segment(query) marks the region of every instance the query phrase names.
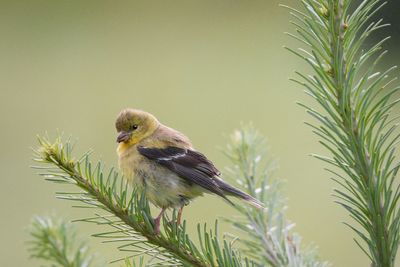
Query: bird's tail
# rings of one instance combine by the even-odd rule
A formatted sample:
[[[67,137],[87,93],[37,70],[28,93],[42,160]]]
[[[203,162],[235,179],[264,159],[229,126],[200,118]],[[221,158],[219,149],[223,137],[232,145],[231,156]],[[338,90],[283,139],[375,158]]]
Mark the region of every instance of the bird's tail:
[[[250,195],[228,184],[222,180],[220,179],[215,179],[215,181],[218,185],[220,189],[221,189],[228,195],[236,197],[244,200],[249,204],[256,208],[260,209],[264,209],[265,208],[262,202]]]

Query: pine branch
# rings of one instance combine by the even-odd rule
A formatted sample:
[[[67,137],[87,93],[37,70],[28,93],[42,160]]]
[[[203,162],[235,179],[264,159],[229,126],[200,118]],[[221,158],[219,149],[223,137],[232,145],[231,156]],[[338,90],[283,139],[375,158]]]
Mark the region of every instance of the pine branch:
[[[285,218],[286,202],[281,192],[281,181],[271,176],[272,168],[271,163],[267,158],[266,143],[264,138],[251,126],[247,126],[235,131],[232,136],[225,153],[231,162],[232,166],[227,169],[227,176],[245,191],[262,202],[266,208],[266,211],[250,209],[246,206],[237,204],[236,208],[243,216],[232,218],[225,218],[237,229],[243,233],[244,238],[238,239],[243,245],[243,254],[247,255],[258,262],[259,266],[287,267],[308,266],[329,266],[328,262],[321,262],[317,260],[315,248],[310,247],[306,248],[301,248],[301,237],[295,233],[291,233],[294,224],[288,222]]]
[[[371,260],[373,266],[394,266],[395,259],[399,244],[400,216],[398,203],[400,196],[400,189],[395,180],[400,165],[395,156],[396,145],[400,138],[397,129],[396,119],[389,115],[399,100],[392,101],[394,95],[400,88],[392,85],[394,79],[389,79],[389,75],[396,67],[391,68],[381,73],[375,71],[379,62],[386,52],[381,50],[386,38],[370,47],[364,47],[366,39],[377,30],[387,26],[381,20],[371,21],[371,17],[386,4],[379,0],[364,0],[356,7],[356,1],[346,0],[302,0],[303,12],[289,7],[291,14],[296,20],[292,23],[296,29],[296,35],[289,34],[307,47],[297,50],[288,49],[308,63],[314,72],[314,76],[297,73],[300,79],[292,79],[306,88],[306,93],[316,100],[323,111],[316,110],[306,105],[301,105],[318,121],[319,125],[309,124],[321,140],[320,143],[331,153],[332,158],[314,155],[334,167],[327,170],[334,175],[334,180],[342,187],[335,190],[337,202],[347,210],[357,226],[347,224],[360,237],[354,240]]]
[[[42,171],[41,175],[47,180],[60,183],[75,184],[84,191],[80,193],[58,193],[58,198],[70,200],[79,203],[78,207],[101,209],[107,211],[109,215],[103,215],[96,213],[95,217],[78,220],[93,223],[110,225],[114,230],[104,233],[100,233],[94,236],[105,238],[110,242],[125,242],[119,246],[119,250],[131,252],[133,257],[144,255],[150,256],[149,265],[156,266],[178,265],[191,266],[253,266],[247,258],[242,258],[227,240],[219,241],[217,222],[214,231],[208,229],[206,225],[198,225],[198,235],[200,246],[196,246],[186,231],[186,220],[182,226],[170,223],[167,217],[163,217],[163,229],[159,235],[154,235],[154,224],[151,214],[149,204],[144,195],[138,193],[135,189],[131,191],[125,181],[119,178],[117,173],[112,168],[107,175],[103,172],[104,167],[100,162],[93,168],[87,153],[78,160],[73,159],[71,154],[72,148],[70,141],[62,143],[59,137],[53,144],[44,138],[39,138],[40,147],[35,152],[35,160],[43,165],[35,167]],[[172,221],[177,221],[174,217]]]
[[[93,266],[93,256],[89,256],[88,251],[88,247],[83,243],[76,244],[76,232],[72,225],[62,220],[57,221],[49,217],[36,217],[32,220],[30,233],[33,239],[29,243],[29,250],[31,257],[40,259],[54,263],[50,266],[56,266],[54,265],[66,267],[86,267]]]

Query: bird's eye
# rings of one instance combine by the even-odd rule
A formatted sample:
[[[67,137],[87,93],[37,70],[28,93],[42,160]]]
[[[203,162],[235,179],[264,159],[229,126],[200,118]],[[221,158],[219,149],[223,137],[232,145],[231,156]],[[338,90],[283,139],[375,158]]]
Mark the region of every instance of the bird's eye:
[[[134,124],[134,125],[131,126],[131,130],[133,131],[137,129],[138,127],[138,126]]]

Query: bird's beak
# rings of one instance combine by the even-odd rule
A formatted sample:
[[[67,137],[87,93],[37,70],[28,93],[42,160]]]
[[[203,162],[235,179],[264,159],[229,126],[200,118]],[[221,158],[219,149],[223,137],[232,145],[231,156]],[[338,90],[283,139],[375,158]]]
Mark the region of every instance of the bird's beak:
[[[125,131],[122,131],[118,133],[118,136],[116,141],[118,142],[116,143],[127,142],[130,138],[130,133]]]

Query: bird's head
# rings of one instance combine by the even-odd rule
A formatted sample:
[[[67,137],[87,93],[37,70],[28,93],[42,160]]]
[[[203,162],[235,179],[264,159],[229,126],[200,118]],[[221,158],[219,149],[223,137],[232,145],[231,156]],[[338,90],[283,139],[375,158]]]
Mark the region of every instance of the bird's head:
[[[139,142],[150,135],[156,130],[159,125],[158,120],[151,114],[147,112],[141,110],[133,109],[128,108],[121,111],[118,116],[115,123],[116,129],[118,133],[117,142],[120,143],[122,142],[129,145],[133,145]]]

